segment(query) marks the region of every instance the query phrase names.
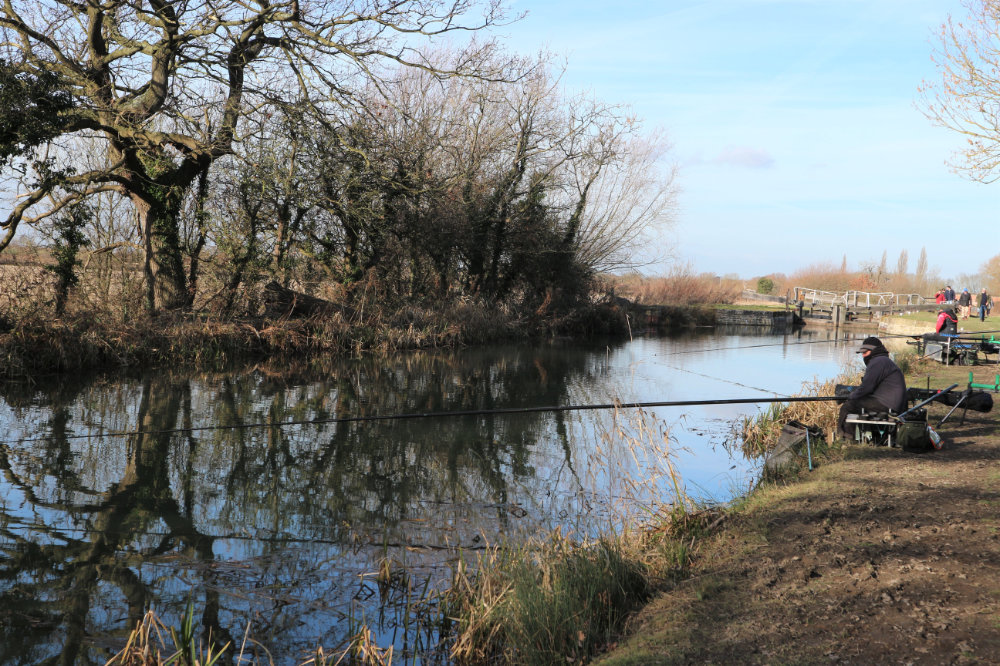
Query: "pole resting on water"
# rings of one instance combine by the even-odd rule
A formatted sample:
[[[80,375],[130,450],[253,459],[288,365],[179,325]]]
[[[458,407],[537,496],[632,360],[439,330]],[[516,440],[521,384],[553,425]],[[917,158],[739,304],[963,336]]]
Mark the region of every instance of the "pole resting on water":
[[[98,437],[111,437],[199,432],[205,431],[329,424],[431,418],[497,415],[527,413],[617,409],[644,409],[658,407],[676,407],[710,405],[833,401],[845,401],[845,396],[796,396],[792,397],[758,398],[737,398],[729,399],[614,403],[482,409],[453,411],[408,413],[343,417],[324,419],[284,421],[278,422],[262,422],[221,426],[207,426],[145,431],[124,431],[78,435],[67,435],[60,438],[65,440]],[[52,440],[53,436],[36,438],[4,441],[0,444]]]

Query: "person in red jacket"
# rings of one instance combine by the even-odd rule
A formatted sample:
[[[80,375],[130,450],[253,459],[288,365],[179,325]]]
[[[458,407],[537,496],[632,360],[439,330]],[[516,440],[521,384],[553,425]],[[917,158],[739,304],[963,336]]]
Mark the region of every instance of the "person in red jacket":
[[[957,334],[957,317],[952,309],[947,308],[940,311],[937,319],[935,331],[938,334]]]

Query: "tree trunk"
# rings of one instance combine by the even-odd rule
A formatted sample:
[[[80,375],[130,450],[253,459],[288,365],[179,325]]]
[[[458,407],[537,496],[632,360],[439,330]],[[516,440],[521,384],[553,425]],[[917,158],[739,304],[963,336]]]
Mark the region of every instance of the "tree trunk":
[[[195,217],[197,237],[193,248],[189,250],[189,267],[187,285],[187,296],[185,306],[192,307],[197,294],[200,260],[200,254],[207,241],[207,213],[205,209],[205,203],[208,197],[208,171],[204,170],[199,174]]]
[[[147,285],[147,299],[153,301],[146,305],[154,310],[177,309],[186,306],[188,298],[176,213],[177,207],[156,202],[152,203],[138,196],[133,196],[133,201],[137,211],[149,268],[146,278],[153,283]]]

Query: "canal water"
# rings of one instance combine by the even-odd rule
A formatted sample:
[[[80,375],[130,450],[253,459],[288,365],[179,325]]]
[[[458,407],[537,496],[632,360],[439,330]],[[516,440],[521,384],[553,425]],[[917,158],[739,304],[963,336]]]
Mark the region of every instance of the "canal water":
[[[830,378],[855,362],[856,335],[823,330],[782,334],[747,328],[603,343],[506,346],[335,362],[297,368],[264,363],[218,375],[162,371],[136,376],[64,377],[3,384],[0,393],[0,664],[102,663],[124,645],[126,635],[149,607],[173,626],[191,601],[198,629],[211,628],[214,641],[240,643],[246,632],[280,664],[299,664],[319,645],[334,649],[365,623],[380,646],[394,645],[396,663],[431,663],[442,659],[412,602],[447,584],[456,556],[471,557],[489,544],[519,541],[555,528],[584,538],[649,515],[676,501],[675,488],[700,501],[724,502],[752,487],[761,463],[729,454],[734,419],[765,407],[745,404],[639,410],[583,410],[331,423],[343,417],[633,402],[766,397],[793,395],[809,380]]]

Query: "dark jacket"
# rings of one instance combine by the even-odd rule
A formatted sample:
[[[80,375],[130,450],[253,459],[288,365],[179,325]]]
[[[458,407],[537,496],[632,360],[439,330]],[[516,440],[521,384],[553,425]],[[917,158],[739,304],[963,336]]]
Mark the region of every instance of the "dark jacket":
[[[989,295],[985,292],[980,292],[978,302],[979,307],[985,307],[989,300]]]
[[[959,298],[959,305],[966,306],[971,305],[972,298],[970,292],[966,291],[963,291]]]
[[[867,366],[861,385],[852,391],[848,396],[848,400],[856,400],[870,395],[874,397],[887,408],[899,413],[907,410],[906,388],[904,376],[899,368],[889,357],[887,349],[881,348],[872,352],[866,360]]]

